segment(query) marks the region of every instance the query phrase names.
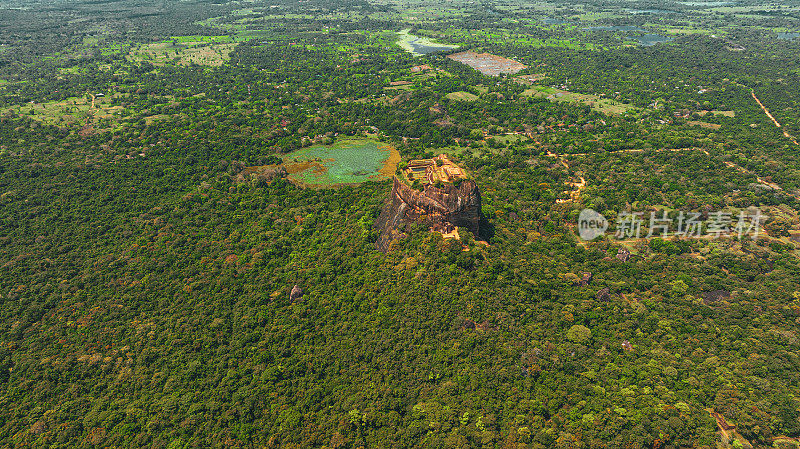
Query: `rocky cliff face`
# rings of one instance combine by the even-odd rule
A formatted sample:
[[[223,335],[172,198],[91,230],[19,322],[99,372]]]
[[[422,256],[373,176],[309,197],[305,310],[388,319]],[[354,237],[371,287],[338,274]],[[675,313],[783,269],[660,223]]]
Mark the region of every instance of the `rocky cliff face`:
[[[405,236],[403,229],[407,223],[418,222],[429,225],[434,231],[449,232],[458,227],[465,227],[475,235],[479,235],[482,217],[481,212],[481,196],[476,184],[471,180],[464,181],[457,187],[453,185],[445,185],[439,188],[429,185],[421,192],[411,188],[394,177],[391,195],[374,225],[381,233],[376,246],[386,253],[393,241]]]

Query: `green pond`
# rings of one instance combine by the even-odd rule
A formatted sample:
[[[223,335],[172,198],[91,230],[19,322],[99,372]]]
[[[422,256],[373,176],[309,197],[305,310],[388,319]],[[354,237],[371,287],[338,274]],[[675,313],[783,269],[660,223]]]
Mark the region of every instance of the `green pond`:
[[[284,157],[284,163],[289,174],[289,179],[304,185],[313,186],[328,186],[360,183],[371,180],[381,181],[391,177],[394,173],[400,158],[398,151],[388,145],[374,141],[343,141],[330,146],[317,145],[295,151]]]

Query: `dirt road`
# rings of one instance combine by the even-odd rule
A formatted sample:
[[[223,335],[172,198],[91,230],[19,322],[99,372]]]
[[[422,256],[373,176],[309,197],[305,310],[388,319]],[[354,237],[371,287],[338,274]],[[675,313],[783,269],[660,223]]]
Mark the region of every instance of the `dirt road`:
[[[779,128],[783,128],[782,126],[769,111],[755,94],[754,90],[751,88],[751,95],[756,102],[757,102],[769,119],[773,122],[775,126]],[[791,140],[795,145],[800,145],[797,140],[784,129],[782,129],[783,135],[787,138]]]

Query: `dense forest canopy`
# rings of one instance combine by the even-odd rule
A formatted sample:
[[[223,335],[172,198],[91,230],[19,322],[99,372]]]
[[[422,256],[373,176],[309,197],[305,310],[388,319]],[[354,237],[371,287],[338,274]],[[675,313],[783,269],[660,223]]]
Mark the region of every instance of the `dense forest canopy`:
[[[800,3],[747,0],[712,2],[566,0],[561,2],[374,0],[330,1],[14,1],[0,5],[0,440],[3,447],[561,447],[800,447],[800,103]],[[399,151],[398,173],[412,161],[446,153],[480,189],[485,236],[459,228],[458,238],[445,238],[422,223],[411,224],[387,253],[377,251],[375,223],[390,194],[392,180],[313,188],[291,180],[299,149],[331,147],[346,140],[377,142]],[[756,210],[766,217],[759,236],[614,238],[622,216],[732,215]],[[464,50],[510,58],[526,67],[517,73],[488,76],[447,56]],[[594,209],[611,223],[605,236],[585,242],[575,228],[581,210]]]

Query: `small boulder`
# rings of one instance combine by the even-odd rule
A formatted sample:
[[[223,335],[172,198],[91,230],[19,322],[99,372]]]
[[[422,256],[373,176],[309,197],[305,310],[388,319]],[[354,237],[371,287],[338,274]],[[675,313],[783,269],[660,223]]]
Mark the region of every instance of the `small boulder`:
[[[297,285],[294,285],[294,286],[291,291],[290,296],[290,301],[294,301],[301,298],[304,294],[303,290]]]
[[[704,292],[699,295],[703,298],[704,305],[709,305],[713,303],[727,299],[731,296],[730,292],[726,290],[713,290],[715,291]]]

